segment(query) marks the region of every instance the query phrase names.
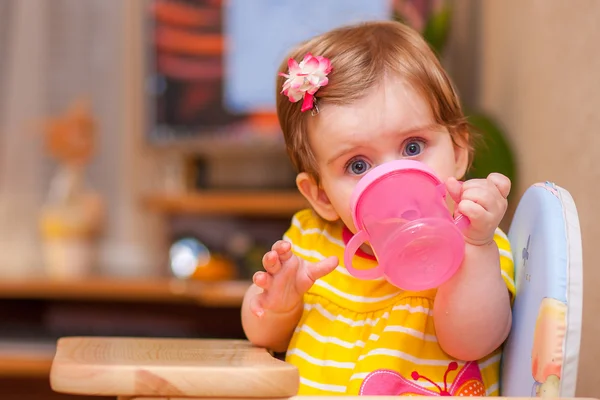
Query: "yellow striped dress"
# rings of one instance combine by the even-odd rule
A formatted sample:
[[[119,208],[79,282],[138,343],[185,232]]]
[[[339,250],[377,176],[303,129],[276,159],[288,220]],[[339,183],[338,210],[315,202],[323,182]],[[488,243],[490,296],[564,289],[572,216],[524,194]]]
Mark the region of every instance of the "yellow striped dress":
[[[292,243],[293,252],[301,258],[314,262],[335,255],[342,264],[331,273],[316,282],[304,296],[304,312],[287,349],[286,360],[298,367],[300,374],[300,395],[340,394],[385,395],[498,395],[500,349],[477,362],[467,363],[451,359],[441,348],[437,340],[433,320],[433,304],[436,291],[409,292],[401,290],[383,280],[360,280],[349,275],[343,265],[343,250],[352,233],[340,224],[332,224],[321,219],[311,210],[302,210],[295,215],[284,239]],[[512,296],[515,290],[513,277],[514,269],[509,243],[503,232],[496,230],[495,240],[500,250],[502,275]],[[368,268],[376,265],[373,257],[361,252],[354,257],[354,265],[358,268]]]

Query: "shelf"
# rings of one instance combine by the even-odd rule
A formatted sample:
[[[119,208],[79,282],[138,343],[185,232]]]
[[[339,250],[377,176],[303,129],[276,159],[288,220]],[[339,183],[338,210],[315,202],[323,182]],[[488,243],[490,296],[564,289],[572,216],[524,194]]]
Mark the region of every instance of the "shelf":
[[[184,304],[196,304],[200,306],[218,308],[231,307],[231,309],[209,310],[209,314],[215,313],[240,316],[233,308],[240,307],[245,293],[251,282],[245,281],[212,282],[184,281],[172,279],[124,279],[100,277],[96,278],[91,277],[87,279],[57,281],[42,278],[26,279],[0,279],[0,300],[63,300],[109,302],[141,302],[146,304],[147,309],[171,303],[176,308]],[[42,378],[48,376],[56,349],[54,340],[44,337],[36,337],[40,333],[34,330],[30,338],[20,338],[9,330],[8,335],[4,334],[0,341],[0,378]],[[99,314],[92,317],[101,319],[107,314]],[[65,318],[74,318],[67,313]]]
[[[295,191],[261,191],[247,192],[241,191],[237,192],[219,191],[198,192],[179,195],[148,195],[143,200],[145,206],[158,212],[169,214],[209,214],[259,216],[267,216],[290,217],[296,212],[309,206],[308,203],[302,195]]]
[[[55,343],[31,342],[23,342],[0,340],[0,377],[41,377],[48,376],[56,348]]]
[[[251,283],[244,281],[211,282],[185,281],[173,279],[124,279],[95,277],[86,279],[72,280],[51,280],[42,278],[32,279],[9,279],[0,281],[0,299],[74,299],[78,300],[152,302],[173,303],[188,303],[195,302],[201,305],[215,307],[237,307],[241,305],[245,292]]]

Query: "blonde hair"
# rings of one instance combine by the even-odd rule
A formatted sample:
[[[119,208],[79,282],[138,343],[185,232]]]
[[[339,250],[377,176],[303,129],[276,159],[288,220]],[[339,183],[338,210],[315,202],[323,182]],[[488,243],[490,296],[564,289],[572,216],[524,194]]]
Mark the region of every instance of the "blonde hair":
[[[393,73],[403,78],[425,97],[430,106],[436,123],[447,128],[455,144],[460,143],[468,147],[470,161],[473,151],[472,143],[473,139],[462,111],[458,96],[450,80],[436,56],[427,43],[416,31],[401,23],[392,21],[377,21],[342,27],[315,37],[301,44],[284,59],[278,72],[287,73],[287,60],[292,57],[299,62],[309,52],[316,56],[322,56],[330,59],[332,67],[328,85],[320,88],[315,95],[318,108],[328,104],[343,105],[351,104],[366,95],[369,90],[381,82],[387,73]],[[293,103],[280,92],[285,79],[279,75],[276,82],[277,98],[277,112],[280,125],[284,135],[288,154],[297,172],[307,172],[319,181],[318,167],[309,143],[307,119],[312,117],[311,111],[301,112],[301,102]]]

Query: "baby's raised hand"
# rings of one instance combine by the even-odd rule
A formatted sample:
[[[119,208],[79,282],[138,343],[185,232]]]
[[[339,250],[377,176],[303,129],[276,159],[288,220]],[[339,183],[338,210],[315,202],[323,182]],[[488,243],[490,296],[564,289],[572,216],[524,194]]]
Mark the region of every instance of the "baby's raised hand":
[[[474,179],[466,181],[461,185],[455,178],[449,178],[446,185],[448,192],[457,205],[455,212],[457,212],[469,218],[471,224],[464,233],[465,239],[470,243],[476,245],[483,245],[492,241],[495,231],[502,219],[507,209],[507,199],[511,186],[510,180],[504,175],[497,173],[492,173],[485,179]]]
[[[254,274],[253,281],[258,287],[262,288],[263,292],[256,295],[250,302],[250,310],[260,318],[266,310],[276,313],[285,313],[294,310],[302,301],[302,296],[314,283],[318,279],[333,271],[338,265],[338,257],[330,257],[316,263],[311,263],[299,258],[291,252],[291,243],[281,240],[273,245],[272,250],[266,253],[263,258],[263,264],[265,271],[261,271]]]

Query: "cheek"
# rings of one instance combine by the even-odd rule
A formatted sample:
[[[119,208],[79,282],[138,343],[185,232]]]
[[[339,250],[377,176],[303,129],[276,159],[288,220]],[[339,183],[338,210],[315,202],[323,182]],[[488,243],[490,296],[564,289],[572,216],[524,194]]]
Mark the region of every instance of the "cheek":
[[[327,193],[331,193],[330,200],[332,204],[336,210],[339,214],[345,214],[350,212],[350,206],[351,191],[348,191],[346,188],[337,186],[337,188],[333,188]]]
[[[353,181],[339,178],[326,186],[324,183],[324,188],[332,205],[338,214],[343,223],[350,229],[353,230],[353,225],[351,211],[351,206],[350,202],[353,190],[356,184],[357,183]]]
[[[454,176],[455,164],[450,160],[450,162],[438,158],[432,161],[426,163],[435,173],[441,182],[445,183],[448,178]]]
[[[441,152],[437,151],[433,151],[425,155],[421,160],[423,162],[434,171],[440,180],[444,182],[450,177],[455,177],[456,163],[452,152],[445,151]]]

